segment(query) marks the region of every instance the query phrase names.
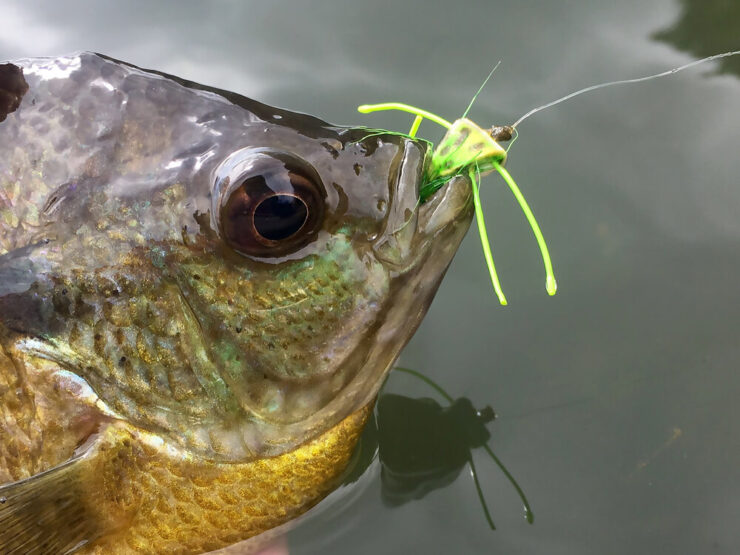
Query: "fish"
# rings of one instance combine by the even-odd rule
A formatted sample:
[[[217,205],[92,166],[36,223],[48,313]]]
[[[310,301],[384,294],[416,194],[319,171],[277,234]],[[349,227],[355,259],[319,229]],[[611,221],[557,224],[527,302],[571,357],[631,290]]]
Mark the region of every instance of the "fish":
[[[282,526],[314,506],[335,487],[350,459],[386,375],[423,318],[471,222],[473,213],[471,180],[466,173],[452,176],[423,202],[420,196],[433,154],[430,143],[400,133],[330,124],[313,116],[272,107],[246,97],[88,52],[56,57],[17,60],[0,65],[0,550],[4,553],[200,553],[218,549]]]

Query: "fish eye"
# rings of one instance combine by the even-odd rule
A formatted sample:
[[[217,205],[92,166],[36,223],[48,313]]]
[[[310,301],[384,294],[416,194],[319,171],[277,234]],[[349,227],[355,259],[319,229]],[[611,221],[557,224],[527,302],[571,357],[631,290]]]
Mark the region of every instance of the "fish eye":
[[[315,170],[306,162],[288,154],[264,149],[245,149],[230,156],[218,169],[215,182],[214,201],[219,202],[214,208],[221,237],[235,250],[246,255],[261,257],[273,257],[286,255],[297,250],[315,238],[322,225],[325,205],[325,191]]]

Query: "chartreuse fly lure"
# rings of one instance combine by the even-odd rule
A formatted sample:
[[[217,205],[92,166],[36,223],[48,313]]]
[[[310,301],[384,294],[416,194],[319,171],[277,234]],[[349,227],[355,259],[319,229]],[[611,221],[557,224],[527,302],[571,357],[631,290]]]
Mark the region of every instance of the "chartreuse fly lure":
[[[495,267],[484,219],[479,190],[480,177],[495,170],[501,175],[519,203],[533,231],[541,252],[546,274],[546,288],[549,295],[554,295],[557,288],[550,257],[543,235],[531,210],[520,190],[511,176],[503,166],[507,157],[507,151],[498,144],[494,137],[504,136],[510,129],[506,128],[496,134],[485,130],[464,116],[452,123],[437,115],[412,106],[400,103],[385,103],[381,104],[359,106],[358,111],[365,113],[386,110],[399,110],[416,115],[408,135],[414,138],[423,119],[428,119],[447,129],[447,133],[435,149],[420,192],[420,198],[422,202],[456,175],[467,174],[470,178],[472,185],[476,219],[484,255],[494,289],[502,306],[507,304]]]
[[[489,130],[484,130],[466,117],[473,103],[497,67],[496,65],[481,86],[461,118],[451,122],[435,114],[410,105],[395,102],[376,104],[367,104],[357,107],[361,113],[390,110],[399,110],[415,115],[408,137],[415,137],[423,118],[432,121],[447,129],[447,133],[434,151],[425,181],[420,190],[420,198],[422,202],[456,175],[467,174],[471,179],[477,225],[484,254],[494,289],[502,306],[507,304],[496,272],[481,205],[479,190],[480,176],[495,170],[501,175],[519,203],[532,229],[541,252],[546,274],[546,289],[549,295],[555,295],[557,287],[549,254],[544,238],[531,210],[515,182],[504,166],[509,149],[505,150],[496,142],[510,139],[513,133],[515,138],[518,125],[533,114],[584,93],[614,85],[638,83],[670,75],[699,64],[722,58],[740,54],[739,50],[719,54],[696,60],[675,68],[652,75],[603,83],[584,88],[528,111],[510,126],[494,127]]]

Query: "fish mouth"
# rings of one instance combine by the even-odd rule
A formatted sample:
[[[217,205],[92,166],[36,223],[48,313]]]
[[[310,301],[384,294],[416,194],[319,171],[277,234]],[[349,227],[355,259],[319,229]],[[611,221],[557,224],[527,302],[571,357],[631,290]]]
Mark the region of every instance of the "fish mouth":
[[[457,240],[453,241],[455,250],[469,226],[473,216],[472,183],[466,174],[456,175],[423,201],[419,195],[427,180],[430,153],[427,145],[408,139],[404,148],[386,222],[385,229],[373,246],[376,256],[385,263],[397,270],[408,269],[417,265],[420,258],[450,240],[449,235],[457,236]]]
[[[465,215],[472,216],[472,184],[470,178],[466,175],[458,175],[453,177],[422,204],[419,209],[419,218],[418,229],[420,233],[426,236],[434,236],[441,230],[458,221],[465,219]]]

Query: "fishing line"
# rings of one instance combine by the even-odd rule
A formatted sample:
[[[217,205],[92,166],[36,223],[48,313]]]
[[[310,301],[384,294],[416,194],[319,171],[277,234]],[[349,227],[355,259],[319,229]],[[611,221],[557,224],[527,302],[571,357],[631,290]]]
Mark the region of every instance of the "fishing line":
[[[413,138],[420,125],[420,121],[426,118],[449,130],[435,151],[425,181],[420,187],[420,201],[422,202],[451,179],[459,175],[467,175],[470,179],[473,195],[475,216],[484,257],[494,290],[501,305],[508,305],[500,283],[493,259],[490,242],[486,228],[479,188],[481,164],[485,163],[485,170],[495,170],[500,174],[511,190],[529,222],[538,244],[546,271],[546,289],[549,295],[555,295],[557,287],[548,250],[541,231],[530,208],[512,177],[502,166],[507,152],[502,149],[489,132],[485,131],[469,120],[460,117],[454,124],[435,114],[404,103],[391,102],[376,104],[365,104],[358,107],[358,111],[365,113],[378,111],[397,110],[413,114],[415,118],[408,136]],[[466,112],[471,108],[473,103],[499,64],[496,64],[474,96]],[[518,137],[518,132],[513,128],[514,138]]]
[[[668,76],[697,65],[707,62],[722,58],[740,54],[740,50],[736,50],[719,54],[696,60],[678,67],[655,74],[638,78],[618,80],[590,86],[567,95],[563,97],[533,109],[526,113],[510,126],[515,128],[523,121],[535,113],[563,102],[572,98],[588,92],[615,85],[637,83],[647,81],[661,77]]]
[[[495,267],[482,209],[479,185],[482,165],[485,171],[493,169],[501,175],[519,204],[532,230],[539,247],[546,274],[546,292],[553,296],[557,290],[551,259],[541,230],[529,206],[513,178],[503,166],[508,151],[518,137],[517,126],[533,114],[585,93],[614,85],[637,83],[671,75],[699,64],[739,54],[740,49],[707,57],[649,76],[613,81],[590,86],[528,111],[510,126],[495,127],[486,132],[465,117],[501,62],[496,63],[475,94],[461,117],[453,123],[435,114],[407,104],[394,102],[375,104],[365,104],[358,107],[360,113],[391,110],[397,110],[413,114],[415,117],[407,137],[414,138],[424,118],[428,119],[449,130],[435,151],[425,182],[420,186],[420,202],[424,201],[452,178],[458,175],[467,175],[471,181],[476,221],[484,256],[494,290],[501,304],[507,304]],[[505,140],[512,137],[511,143],[506,150],[501,149],[496,140]]]

